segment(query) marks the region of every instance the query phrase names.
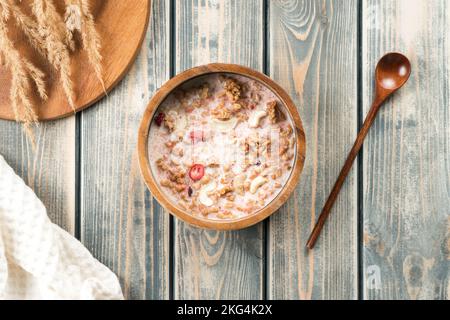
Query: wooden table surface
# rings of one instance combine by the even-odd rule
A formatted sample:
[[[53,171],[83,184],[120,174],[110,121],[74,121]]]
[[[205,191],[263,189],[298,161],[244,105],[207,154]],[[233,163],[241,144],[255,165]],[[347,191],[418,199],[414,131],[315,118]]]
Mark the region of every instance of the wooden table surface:
[[[18,124],[0,120],[0,153],[35,191],[47,207],[52,220],[79,238],[95,257],[112,269],[119,277],[126,297],[132,299],[215,299],[450,299],[450,3],[446,0],[278,0],[196,0],[182,1],[154,0],[148,33],[139,57],[128,75],[106,99],[75,117],[41,125],[37,151],[33,152]],[[307,140],[307,156],[300,183],[295,194],[281,210],[266,221],[246,230],[234,232],[219,232],[199,230],[169,216],[150,195],[141,178],[136,151],[137,133],[143,111],[154,91],[173,75],[188,68],[213,61],[239,63],[267,73],[289,92],[300,110]],[[306,240],[346,157],[373,97],[373,71],[377,60],[387,51],[401,51],[411,59],[413,68],[411,80],[381,111],[366,140],[363,151],[346,182],[315,250],[309,253],[305,250]]]

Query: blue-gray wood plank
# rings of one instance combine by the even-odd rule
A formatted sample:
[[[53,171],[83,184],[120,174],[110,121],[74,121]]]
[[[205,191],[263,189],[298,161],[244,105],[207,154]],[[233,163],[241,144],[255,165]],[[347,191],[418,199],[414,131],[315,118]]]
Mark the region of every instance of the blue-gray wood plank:
[[[263,299],[264,273],[264,238],[262,224],[244,230],[229,232],[205,231],[190,226],[176,219],[175,226],[174,293],[176,299]],[[175,71],[180,72],[194,66],[218,61],[245,65],[263,71],[264,45],[263,41],[264,29],[263,25],[264,11],[263,1],[257,0],[235,1],[194,0],[190,1],[176,1],[175,16]]]
[[[358,45],[357,40],[358,9],[357,1],[270,1],[269,59],[270,63],[270,75],[288,91],[299,109],[306,135],[306,158],[301,180],[294,195],[280,211],[271,217],[269,228],[269,297],[276,299],[354,299],[358,298],[357,233],[357,179],[355,165],[343,187],[315,249],[308,252],[305,247],[307,239],[356,136],[358,107],[357,90]]]
[[[111,93],[96,106],[89,109],[82,113],[81,122],[80,196],[81,240],[98,259],[112,269],[119,276],[125,296],[130,299],[168,299],[170,294],[169,275],[170,251],[169,247],[170,239],[169,216],[151,196],[141,177],[136,149],[138,128],[142,115],[153,92],[169,78],[170,66],[170,1],[152,1],[152,11],[147,35],[137,60],[127,76]]]
[[[368,111],[373,93],[373,69],[378,59],[387,51],[402,51],[411,59],[412,71],[411,79],[403,89],[382,108],[367,139],[364,149],[363,207],[364,230],[363,245],[364,299],[449,299],[450,281],[450,117],[449,85],[450,75],[450,3],[445,0],[431,0],[423,1],[413,0],[379,1],[364,1],[362,20],[363,96],[363,114]]]

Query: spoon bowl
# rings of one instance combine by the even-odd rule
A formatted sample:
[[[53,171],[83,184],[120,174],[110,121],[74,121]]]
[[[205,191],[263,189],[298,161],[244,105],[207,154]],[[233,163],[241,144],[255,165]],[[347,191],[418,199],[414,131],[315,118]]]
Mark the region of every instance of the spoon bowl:
[[[377,65],[375,75],[376,73],[376,79],[377,85],[386,90],[391,91],[389,92],[395,91],[402,87],[407,81],[410,76],[411,72],[411,65],[409,60],[403,55],[399,53],[394,52],[387,54],[380,59]]]

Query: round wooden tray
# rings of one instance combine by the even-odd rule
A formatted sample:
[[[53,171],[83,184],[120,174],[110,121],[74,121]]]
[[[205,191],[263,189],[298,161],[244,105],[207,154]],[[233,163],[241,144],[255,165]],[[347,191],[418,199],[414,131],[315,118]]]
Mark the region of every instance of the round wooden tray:
[[[100,0],[92,0],[91,4],[98,31],[102,39],[103,71],[106,90],[110,91],[124,76],[134,61],[145,36],[148,24],[150,9],[150,0],[119,1],[111,0],[106,1]],[[48,101],[41,102],[37,96],[31,97],[37,106],[36,110],[40,120],[51,120],[73,115],[73,110],[69,105],[62,88],[57,72],[45,62],[43,58],[33,49],[28,44],[22,33],[15,29],[11,20],[9,27],[13,29],[10,35],[22,54],[27,57],[48,75],[47,79]],[[77,111],[85,109],[103,97],[105,93],[101,84],[90,66],[86,53],[82,50],[77,49],[72,55],[72,76],[76,97],[75,102]],[[14,120],[14,115],[10,103],[9,93],[10,89],[10,73],[5,67],[0,65],[0,119]]]
[[[305,136],[300,117],[295,105],[289,96],[281,87],[268,77],[261,73],[246,67],[236,65],[216,63],[202,66],[185,71],[171,79],[162,86],[150,101],[144,115],[139,129],[138,138],[138,150],[140,166],[143,177],[152,194],[160,203],[164,207],[170,212],[179,218],[193,225],[204,228],[219,230],[235,230],[245,228],[255,224],[261,221],[269,216],[282,206],[287,200],[294,190],[299,180],[304,164],[306,148]],[[291,175],[283,188],[275,199],[270,202],[267,206],[255,213],[242,218],[230,220],[213,220],[195,216],[188,212],[181,209],[172,202],[161,189],[153,176],[149,161],[148,144],[149,129],[154,115],[160,105],[171,92],[184,83],[194,78],[213,73],[218,73],[237,74],[258,81],[274,92],[283,104],[290,116],[295,126],[296,150],[294,164]]]

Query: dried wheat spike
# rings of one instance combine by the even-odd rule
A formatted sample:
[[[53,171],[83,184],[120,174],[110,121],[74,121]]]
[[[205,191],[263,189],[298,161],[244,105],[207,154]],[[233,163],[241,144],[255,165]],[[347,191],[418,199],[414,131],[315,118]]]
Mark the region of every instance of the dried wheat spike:
[[[73,41],[74,34],[76,30],[81,30],[81,9],[79,5],[78,0],[66,0],[65,2],[66,6],[66,10],[64,20],[65,18],[66,30],[66,37],[71,40]],[[75,47],[73,46],[70,50],[74,51]]]
[[[72,36],[75,31],[80,32],[82,40],[83,49],[87,52],[88,58],[92,66],[97,77],[101,83],[104,90],[106,93],[106,90],[103,79],[102,56],[100,52],[101,48],[101,42],[100,37],[96,29],[93,15],[92,15],[88,0],[65,0],[66,8],[66,14],[65,16],[66,26]]]
[[[71,77],[70,54],[67,46],[67,40],[66,27],[63,20],[57,12],[52,1],[46,0],[33,0],[32,9],[40,28],[40,33],[44,39],[47,56],[50,63],[59,71],[63,88],[70,106],[75,112],[75,105],[73,100],[74,92]]]
[[[9,0],[0,0],[0,6],[2,10],[1,18],[5,21],[7,21],[9,19],[10,13],[10,5],[8,1]]]
[[[0,0],[5,2],[9,1],[10,10],[17,26],[18,26],[25,35],[30,43],[42,56],[46,55],[45,47],[45,43],[44,39],[40,33],[40,30],[38,25],[32,18],[27,15],[23,13],[18,5],[14,3],[14,0]]]
[[[32,124],[37,124],[38,118],[31,101],[28,96],[31,88],[30,79],[27,74],[32,74],[32,79],[39,88],[41,96],[46,96],[45,87],[43,84],[43,73],[26,59],[20,56],[20,54],[14,47],[8,36],[5,18],[0,20],[0,51],[3,57],[5,63],[11,73],[11,85],[10,98],[13,111],[15,115],[16,121],[22,121],[24,124],[24,129],[34,145],[34,136],[32,133],[31,128]],[[19,113],[19,106],[23,107],[23,113]]]

